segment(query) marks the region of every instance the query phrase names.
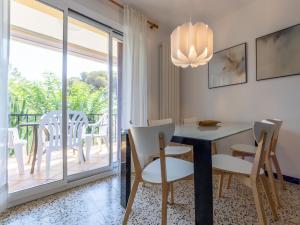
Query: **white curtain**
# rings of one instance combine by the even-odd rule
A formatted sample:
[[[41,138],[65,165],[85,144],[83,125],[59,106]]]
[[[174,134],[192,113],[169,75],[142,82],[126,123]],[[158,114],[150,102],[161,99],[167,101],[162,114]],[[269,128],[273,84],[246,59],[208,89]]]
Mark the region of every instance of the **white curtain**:
[[[172,118],[175,123],[179,123],[180,121],[180,69],[174,65],[171,61],[171,57],[170,42],[166,41],[161,44],[160,49],[160,72],[159,76],[160,88],[160,92],[159,96],[160,102],[159,113],[160,119],[168,118]]]
[[[9,41],[9,0],[1,0],[0,3],[0,64],[0,212],[6,208],[7,198],[7,138],[8,116],[8,88],[7,90],[8,84],[7,82],[8,78],[8,63]]]
[[[147,70],[147,20],[143,14],[125,5],[124,12],[124,36],[123,41],[124,45],[123,64],[122,93],[122,128],[129,128],[131,125],[136,126],[147,126],[147,81],[148,77]]]

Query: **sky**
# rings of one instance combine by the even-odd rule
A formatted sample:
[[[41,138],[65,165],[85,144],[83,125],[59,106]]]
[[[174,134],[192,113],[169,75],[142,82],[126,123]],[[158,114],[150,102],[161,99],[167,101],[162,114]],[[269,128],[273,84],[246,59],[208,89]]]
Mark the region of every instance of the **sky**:
[[[40,80],[43,73],[47,72],[51,72],[55,74],[60,78],[62,73],[62,52],[57,51],[44,48],[34,45],[32,45],[14,40],[11,40],[10,45],[10,64],[13,68],[17,68],[19,72],[29,80]],[[78,56],[68,55],[68,77],[79,77],[81,72],[100,71],[108,71],[108,67],[107,64],[100,63],[95,61],[86,59]]]

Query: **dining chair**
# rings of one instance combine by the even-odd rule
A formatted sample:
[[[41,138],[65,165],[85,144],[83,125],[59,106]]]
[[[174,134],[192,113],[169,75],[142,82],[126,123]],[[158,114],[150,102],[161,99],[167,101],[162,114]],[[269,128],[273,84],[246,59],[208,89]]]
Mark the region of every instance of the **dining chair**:
[[[39,122],[38,135],[37,163],[37,170],[39,173],[41,165],[42,157],[44,151],[46,154],[46,177],[48,180],[50,173],[51,152],[55,151],[62,150],[62,139],[63,135],[62,124],[62,111],[53,111],[48,113],[44,114]],[[73,111],[69,110],[67,113],[68,122],[67,131],[67,147],[78,151],[79,162],[84,163],[83,144],[82,139],[83,133],[88,125],[88,121],[87,117],[83,112],[77,111]]]
[[[138,188],[140,182],[162,185],[162,210],[161,225],[167,225],[167,202],[169,193],[170,185],[177,181],[181,180],[193,174],[193,163],[180,159],[167,156],[165,151],[166,147],[170,142],[175,130],[175,125],[172,123],[166,125],[147,127],[133,127],[129,129],[129,140],[131,148],[133,162],[135,170],[135,177],[124,216],[123,225],[127,224],[132,207]],[[171,202],[175,200],[171,193]],[[152,158],[158,156],[153,162]]]
[[[23,148],[27,143],[27,141],[22,139],[20,139],[18,129],[16,128],[8,128],[8,148],[13,149],[14,149],[14,151],[18,167],[19,173],[20,175],[24,174],[24,170],[23,153]]]
[[[93,124],[89,124],[88,127],[91,127],[91,133],[85,134],[86,152],[86,159],[89,160],[90,156],[90,152],[93,142],[94,139],[98,139],[100,142],[100,150],[101,152],[102,148],[101,142],[103,141],[105,143],[107,150],[109,147],[108,142],[109,144],[108,137],[108,116],[103,114],[97,122]]]
[[[169,144],[171,145],[167,145],[165,151],[166,155],[171,156],[177,156],[186,154],[192,151],[192,146],[190,146],[174,143]],[[157,126],[161,125],[170,124],[172,123],[172,119],[170,118],[166,118],[168,119],[154,120],[148,120],[148,126]]]
[[[281,170],[278,161],[276,154],[276,148],[280,129],[282,125],[282,120],[276,119],[266,119],[266,121],[269,121],[275,124],[276,128],[270,146],[270,150],[271,152],[265,166],[268,174],[270,185],[271,183],[271,189],[275,198],[275,203],[277,208],[280,208],[281,206],[277,188],[276,188],[274,176],[273,174],[272,163],[273,162],[278,178],[279,178],[282,190],[286,190],[285,184]],[[247,156],[254,157],[256,152],[256,148],[254,145],[236,144],[232,146],[231,145],[232,155],[235,156],[242,157],[242,159]],[[227,186],[228,188],[230,187],[231,177],[229,177]],[[257,143],[257,141],[259,140],[255,139]]]
[[[252,190],[259,222],[260,225],[266,225],[267,223],[266,216],[263,207],[262,203],[262,199],[259,193],[260,183],[261,183],[269,205],[271,209],[274,220],[278,220],[277,212],[272,197],[272,195],[269,190],[269,184],[264,172],[264,166],[268,158],[271,153],[269,146],[271,143],[276,128],[275,124],[267,121],[261,122],[255,122],[253,128],[255,137],[258,141],[258,145],[256,151],[253,163],[233,156],[222,154],[217,154],[212,156],[212,165],[213,169],[218,171],[221,175],[219,180],[218,195],[220,198],[222,190],[223,175],[231,174],[236,176],[241,182]]]
[[[193,157],[193,151],[192,153],[193,148],[192,146],[175,143],[170,142],[165,148],[165,154],[169,156],[172,156],[177,158],[184,159],[190,161],[192,161]],[[153,120],[148,120],[148,126],[155,126],[169,124],[173,122],[172,119],[173,118],[165,118],[167,119]],[[175,195],[174,194],[174,185],[172,184],[171,183],[170,188],[171,196]],[[145,183],[143,183],[143,188],[145,185]]]
[[[172,119],[173,118],[164,118],[166,119],[152,120],[148,120],[148,126],[157,126],[167,124],[169,124],[173,122]]]

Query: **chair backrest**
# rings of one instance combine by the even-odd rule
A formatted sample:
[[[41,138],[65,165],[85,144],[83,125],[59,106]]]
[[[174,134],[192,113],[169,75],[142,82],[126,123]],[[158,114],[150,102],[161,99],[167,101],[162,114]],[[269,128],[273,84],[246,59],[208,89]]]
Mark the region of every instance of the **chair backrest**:
[[[279,119],[266,119],[266,120],[271,122],[275,124],[276,126],[276,131],[275,129],[274,136],[272,142],[272,151],[274,152],[276,151],[277,141],[278,143],[278,138],[281,126],[282,126],[283,121]]]
[[[172,118],[165,118],[167,119],[153,120],[148,120],[148,126],[156,126],[168,124],[172,123]]]
[[[69,110],[68,113],[69,120],[68,127],[68,147],[80,146],[81,142],[82,142],[83,134],[88,126],[88,119],[85,113],[84,113],[80,111],[73,111]]]
[[[193,125],[197,125],[198,121],[199,121],[198,118],[194,117],[189,117],[191,118],[184,118],[183,121],[184,126],[185,125],[189,124]]]
[[[160,155],[160,150],[159,135],[162,134],[164,135],[164,146],[168,145],[175,131],[175,127],[174,122],[166,125],[147,127],[134,127],[130,128],[129,133],[129,137],[132,153],[135,169],[140,168],[141,170],[149,163],[152,158],[156,156],[156,157]]]
[[[277,126],[273,123],[268,121],[261,121],[259,122],[255,122],[253,128],[256,141],[257,139],[258,146],[256,152],[252,169],[251,174],[254,178],[257,178],[260,172],[260,169],[263,169],[264,163],[270,153],[271,149],[270,147],[269,147],[275,131]]]
[[[14,148],[14,145],[20,141],[18,129],[16,128],[8,128],[8,148],[12,148],[10,149]]]
[[[38,140],[39,150],[42,150],[40,146],[44,144],[45,144],[46,140],[48,143],[48,147],[54,150],[62,148],[62,111],[57,110],[59,111],[52,111],[47,113],[42,116],[39,122],[38,133]],[[47,135],[44,134],[46,133]]]
[[[91,132],[93,135],[96,134],[96,128],[98,128],[98,135],[105,136],[109,135],[108,134],[108,128],[109,122],[108,115],[102,115],[97,122],[93,125],[92,130],[92,132]]]
[[[38,131],[38,140],[39,145],[44,144],[47,140],[47,146],[53,150],[60,149],[62,148],[62,111],[54,111],[44,114],[40,120]],[[88,120],[86,115],[82,112],[76,111],[68,111],[67,114],[68,119],[67,134],[67,146],[70,147],[79,146],[82,140],[82,135],[86,128],[88,124]],[[45,139],[45,131],[47,134]]]

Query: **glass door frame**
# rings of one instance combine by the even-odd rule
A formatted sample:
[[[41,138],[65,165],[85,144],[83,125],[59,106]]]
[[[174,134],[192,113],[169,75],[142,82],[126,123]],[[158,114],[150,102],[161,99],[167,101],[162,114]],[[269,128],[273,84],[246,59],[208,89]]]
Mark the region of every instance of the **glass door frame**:
[[[121,157],[121,114],[121,108],[122,110],[121,104],[122,100],[121,102],[122,84],[122,77],[123,71],[122,73],[123,67],[123,55],[122,55],[121,58],[122,58],[121,67],[121,68],[118,68],[118,73],[117,82],[118,86],[117,87],[117,116],[118,114],[117,121],[117,131],[116,129],[117,135],[117,162],[120,163]],[[123,40],[123,36],[119,33],[112,31],[112,40],[115,39],[116,39],[121,42],[122,42],[122,53],[123,54]],[[111,47],[113,47],[113,44],[111,44]],[[112,67],[113,65],[113,61],[111,65]],[[119,66],[119,61],[117,65]],[[119,71],[119,69],[121,69],[121,71]]]
[[[63,135],[63,148],[64,154],[63,161],[64,168],[63,177],[66,177],[67,181],[70,182],[80,179],[88,177],[104,172],[108,171],[113,169],[112,164],[112,154],[113,150],[112,141],[112,136],[113,132],[112,127],[112,115],[113,101],[112,97],[113,85],[113,73],[112,69],[113,65],[112,56],[112,45],[113,31],[107,27],[96,21],[77,12],[72,10],[68,10],[67,19],[63,19],[68,23],[68,18],[70,17],[92,26],[101,30],[108,34],[108,55],[109,53],[108,60],[108,78],[109,100],[108,113],[109,117],[108,126],[109,132],[108,130],[109,136],[109,165],[107,166],[70,175],[67,174],[67,158],[67,146],[66,148],[67,139],[66,135]],[[63,112],[63,122],[66,127],[67,116],[66,111],[67,113],[67,69],[65,67],[64,75],[63,79],[66,81],[63,84]],[[66,134],[68,128],[63,126],[63,133]],[[66,38],[67,43],[66,44],[68,47],[68,38]],[[68,25],[67,26],[66,32],[68,32]],[[68,48],[67,50],[66,57],[68,53]],[[67,60],[66,62],[66,66],[67,68]]]
[[[116,172],[112,165],[113,156],[112,145],[112,115],[111,117],[112,109],[112,85],[113,73],[112,69],[113,65],[112,46],[112,42],[113,38],[123,41],[122,33],[94,19],[85,16],[81,13],[71,9],[66,4],[59,1],[45,0],[36,0],[63,13],[63,38],[62,61],[62,107],[63,125],[62,130],[65,135],[67,132],[67,127],[66,123],[67,119],[67,65],[68,43],[68,19],[70,15],[77,15],[74,18],[92,25],[108,33],[109,37],[109,70],[108,68],[109,76],[109,166],[72,175],[67,176],[67,136],[63,135],[62,157],[63,163],[63,175],[62,179],[37,186],[30,187],[13,193],[8,193],[8,206],[10,207],[30,201],[74,187],[86,183],[114,174]],[[117,136],[120,136],[119,130],[120,128],[119,118],[117,119],[118,127]],[[118,98],[118,118],[120,115],[120,108],[119,95]],[[118,138],[118,155],[120,154],[119,137]],[[118,76],[118,82],[121,80]],[[120,159],[118,156],[118,162]]]

